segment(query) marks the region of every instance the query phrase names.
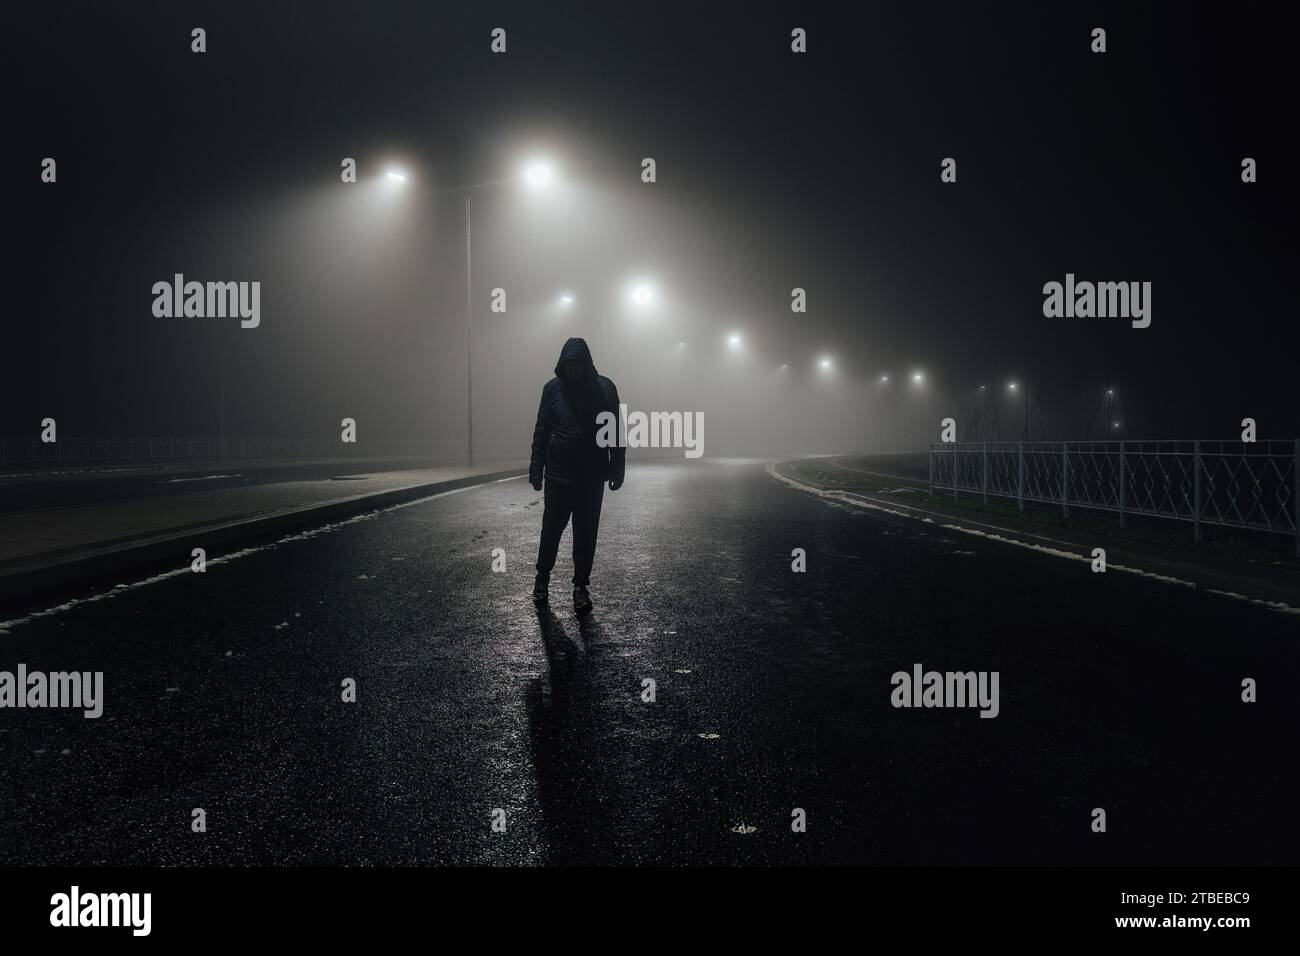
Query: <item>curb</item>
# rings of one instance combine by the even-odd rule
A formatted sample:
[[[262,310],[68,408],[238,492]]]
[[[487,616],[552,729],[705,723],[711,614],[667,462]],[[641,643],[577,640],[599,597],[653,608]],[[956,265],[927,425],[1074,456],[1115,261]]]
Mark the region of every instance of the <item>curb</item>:
[[[315,524],[325,523],[392,505],[406,503],[432,494],[527,475],[526,467],[402,487],[379,492],[365,493],[324,503],[285,508],[255,516],[188,526],[137,540],[92,546],[74,555],[33,564],[0,575],[0,607],[19,598],[37,597],[72,586],[84,586],[153,566],[175,566],[189,562],[189,548],[179,548],[177,543],[201,541],[210,554],[214,548],[277,536]]]

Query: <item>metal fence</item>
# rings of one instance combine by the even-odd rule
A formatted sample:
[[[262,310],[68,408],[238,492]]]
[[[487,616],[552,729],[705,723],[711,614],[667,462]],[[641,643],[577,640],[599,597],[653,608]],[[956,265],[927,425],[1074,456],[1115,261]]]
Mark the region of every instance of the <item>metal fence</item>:
[[[379,455],[421,457],[432,454],[431,442],[388,442],[379,446],[342,443],[337,435],[331,437],[284,439],[249,438],[65,438],[49,443],[28,439],[0,439],[0,465],[62,466],[181,462],[366,457]]]
[[[1026,502],[1057,506],[1067,518],[1072,508],[1118,513],[1121,528],[1130,514],[1191,522],[1195,539],[1200,542],[1203,524],[1217,525],[1289,534],[1295,538],[1295,553],[1300,558],[1300,439],[1281,441],[1142,441],[939,443],[930,446],[930,493],[969,493],[1015,500],[1022,512]]]

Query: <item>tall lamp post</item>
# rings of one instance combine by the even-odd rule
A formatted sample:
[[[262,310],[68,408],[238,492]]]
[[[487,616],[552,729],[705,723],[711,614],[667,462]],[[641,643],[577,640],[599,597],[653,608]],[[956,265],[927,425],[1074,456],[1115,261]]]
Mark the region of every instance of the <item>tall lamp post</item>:
[[[1020,391],[1023,398],[1023,410],[1024,414],[1023,429],[1023,440],[1027,443],[1029,440],[1029,409],[1027,380],[1022,387],[1018,386],[1017,382],[1013,381],[1008,383],[1008,390],[1014,393]]]
[[[466,346],[467,380],[467,468],[474,467],[473,436],[472,370],[472,214],[471,201],[473,192],[479,189],[514,182],[516,178],[499,179],[429,191],[429,195],[463,194],[465,201],[466,289]],[[537,162],[526,167],[522,177],[529,186],[540,189],[552,180],[552,170],[548,164]],[[398,183],[406,183],[406,174],[396,170],[391,170],[386,174],[389,179]]]

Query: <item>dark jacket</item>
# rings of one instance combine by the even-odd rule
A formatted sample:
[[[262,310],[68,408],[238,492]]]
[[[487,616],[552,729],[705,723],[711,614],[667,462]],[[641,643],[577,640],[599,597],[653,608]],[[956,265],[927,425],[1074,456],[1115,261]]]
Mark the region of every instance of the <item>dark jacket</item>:
[[[533,435],[529,479],[532,484],[544,480],[569,482],[590,479],[622,482],[625,468],[625,448],[616,445],[606,448],[597,446],[597,415],[604,410],[614,414],[614,427],[609,433],[616,441],[621,439],[619,416],[619,395],[612,380],[597,374],[587,343],[581,338],[570,338],[565,343],[555,370],[556,376],[544,385]],[[583,365],[584,372],[578,382],[570,382],[563,377],[563,363],[574,359]]]

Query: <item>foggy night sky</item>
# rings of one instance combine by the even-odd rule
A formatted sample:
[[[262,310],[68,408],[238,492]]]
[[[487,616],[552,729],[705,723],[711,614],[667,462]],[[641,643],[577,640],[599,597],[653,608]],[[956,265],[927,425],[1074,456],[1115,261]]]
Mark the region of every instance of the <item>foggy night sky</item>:
[[[1200,13],[1130,4],[882,6],[791,3],[60,3],[3,12],[8,141],[3,153],[8,245],[0,436],[36,436],[41,417],[58,417],[61,436],[216,435],[222,381],[227,436],[335,435],[340,417],[356,417],[362,437],[427,438],[450,454],[463,447],[465,372],[463,207],[458,196],[377,196],[365,182],[400,162],[428,189],[511,176],[530,154],[551,156],[563,181],[559,196],[530,198],[510,185],[474,194],[475,424],[483,454],[525,456],[538,396],[566,336],[581,334],[634,409],[706,409],[708,452],[916,449],[937,438],[939,417],[969,415],[971,388],[984,381],[1002,402],[1003,439],[1019,438],[1018,403],[1003,396],[1005,381],[1027,376],[1047,438],[1101,438],[1091,414],[1108,377],[1124,392],[1126,438],[1233,438],[1250,415],[1265,439],[1300,435],[1300,336],[1295,329],[1296,214],[1286,142],[1294,113],[1287,31],[1271,9]],[[1124,319],[1044,319],[1041,286],[1070,272],[1087,281],[1152,281],[1153,326],[1137,331]],[[235,319],[155,319],[151,286],[178,271],[189,279],[262,282],[262,327],[243,330]],[[626,313],[620,290],[636,276],[653,278],[663,297],[650,317]],[[612,349],[604,347],[596,304],[609,302]],[[808,29],[809,53],[789,52],[791,27]],[[1109,53],[1088,52],[1092,27],[1107,28]],[[728,354],[721,339],[734,328],[745,335],[744,353]],[[940,184],[939,161],[957,158],[958,184]],[[358,185],[339,182],[342,157],[358,160]],[[488,311],[493,286],[508,289],[509,312]],[[808,314],[789,312],[792,287],[808,290]],[[58,160],[58,184],[40,183],[42,157]],[[1242,157],[1259,161],[1259,183],[1240,182]],[[193,26],[207,29],[208,53],[189,52]],[[643,156],[657,159],[658,183],[639,182]],[[507,29],[508,53],[492,55],[489,32]],[[552,307],[564,289],[580,299],[567,316]],[[931,384],[909,392],[903,378],[919,367]],[[818,377],[814,361],[832,355],[835,375]]]

